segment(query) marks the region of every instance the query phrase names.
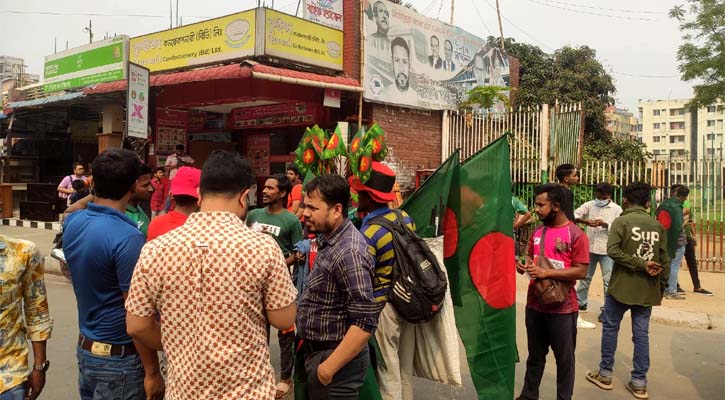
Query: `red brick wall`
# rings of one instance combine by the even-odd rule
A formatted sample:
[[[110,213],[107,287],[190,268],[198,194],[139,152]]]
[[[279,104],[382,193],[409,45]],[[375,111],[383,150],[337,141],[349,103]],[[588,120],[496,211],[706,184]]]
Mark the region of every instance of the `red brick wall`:
[[[361,36],[360,21],[360,13],[361,1],[346,0],[343,4],[343,20],[344,40],[343,63],[343,73],[347,76],[360,80],[360,45]]]
[[[396,173],[398,182],[402,190],[414,184],[416,169],[437,168],[441,162],[442,111],[433,111],[412,109],[365,102],[366,115],[371,124],[378,123],[386,134],[386,138],[390,152],[385,161]]]

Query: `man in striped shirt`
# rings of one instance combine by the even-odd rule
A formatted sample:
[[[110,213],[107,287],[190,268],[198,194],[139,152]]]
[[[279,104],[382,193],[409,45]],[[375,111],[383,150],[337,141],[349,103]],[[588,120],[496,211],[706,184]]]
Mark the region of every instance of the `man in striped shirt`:
[[[383,399],[398,399],[407,400],[412,399],[412,391],[411,382],[415,344],[413,325],[401,318],[391,304],[387,303],[392,278],[395,259],[392,233],[385,228],[375,223],[376,218],[382,217],[392,221],[396,220],[396,214],[389,208],[388,203],[396,199],[393,190],[396,178],[394,172],[384,164],[373,161],[371,178],[364,184],[354,178],[351,187],[359,193],[358,211],[367,213],[360,230],[375,254],[375,278],[373,282],[373,295],[381,310],[375,337],[384,359],[384,363],[379,363],[377,369],[377,378]],[[414,222],[406,213],[400,210],[408,227],[415,230]]]

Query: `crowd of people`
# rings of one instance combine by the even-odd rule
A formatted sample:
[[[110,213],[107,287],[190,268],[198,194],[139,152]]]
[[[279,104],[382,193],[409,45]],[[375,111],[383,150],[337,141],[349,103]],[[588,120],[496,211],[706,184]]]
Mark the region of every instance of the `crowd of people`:
[[[415,224],[408,214],[393,211],[395,173],[383,163],[373,162],[371,176],[365,183],[331,174],[315,177],[303,186],[296,167],[267,178],[261,193],[263,208],[250,209],[249,192],[255,181],[250,164],[235,152],[215,151],[199,170],[181,146],[163,169],[152,170],[132,151],[109,148],[93,161],[92,192],[70,205],[63,226],[62,245],[78,307],[78,388],[81,399],[239,399],[282,399],[294,390],[293,374],[303,377],[304,391],[309,399],[357,399],[373,357],[368,344],[373,335],[385,360],[376,364],[376,380],[384,399],[412,399],[412,343],[402,337],[411,326],[388,301],[396,260],[392,233],[379,220],[397,221],[414,231]],[[619,328],[625,311],[631,311],[634,340],[633,372],[626,388],[637,398],[648,398],[646,374],[649,368],[649,324],[652,308],[665,299],[682,299],[677,280],[679,264],[686,256],[696,294],[712,294],[700,286],[692,248],[695,244],[687,187],[674,185],[671,198],[658,205],[655,219],[649,215],[651,186],[635,181],[622,189],[622,207],[614,203],[611,184],[597,183],[594,198],[575,209],[572,188],[579,180],[575,166],[565,164],[556,169],[559,182],[536,187],[534,211],[541,223],[532,233],[523,261],[516,263],[517,271],[530,277],[525,316],[528,350],[524,383],[518,399],[537,399],[549,348],[554,352],[557,366],[557,399],[570,399],[573,393],[577,328],[587,322],[578,317],[589,309],[588,289],[598,264],[602,270],[605,298],[597,319],[602,323],[601,361],[597,370],[586,372],[586,380],[610,391]],[[0,400],[35,398],[42,392],[49,367],[45,348],[52,330],[39,249],[33,243],[0,235],[0,251],[4,264],[2,289]],[[276,381],[269,357],[270,327],[275,327],[280,348],[280,381]],[[68,183],[85,180],[82,165],[74,165],[74,173],[59,186],[59,195],[73,195]],[[352,191],[358,194],[357,210],[365,215],[358,227],[348,217]],[[531,215],[516,198],[514,228],[522,227]],[[152,220],[139,206],[148,200],[152,205]],[[28,354],[32,349],[34,364],[28,367]]]

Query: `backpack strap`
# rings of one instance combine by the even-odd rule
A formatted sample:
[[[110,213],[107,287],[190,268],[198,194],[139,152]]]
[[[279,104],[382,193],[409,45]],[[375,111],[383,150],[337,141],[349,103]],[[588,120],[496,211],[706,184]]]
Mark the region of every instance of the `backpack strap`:
[[[372,219],[369,224],[375,224],[385,228],[392,233],[393,231],[400,232],[404,231],[407,227],[403,216],[401,212],[397,209],[391,209],[396,216],[396,220],[392,221],[386,218],[385,215],[381,215]]]

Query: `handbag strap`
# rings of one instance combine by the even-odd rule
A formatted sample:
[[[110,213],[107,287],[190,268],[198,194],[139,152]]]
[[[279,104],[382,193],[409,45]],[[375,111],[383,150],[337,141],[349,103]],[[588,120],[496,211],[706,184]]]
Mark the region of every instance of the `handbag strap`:
[[[541,261],[542,257],[546,257],[545,252],[545,240],[547,228],[545,225],[542,230],[541,238],[540,239],[539,252],[539,256],[538,263],[540,267],[541,265]]]

